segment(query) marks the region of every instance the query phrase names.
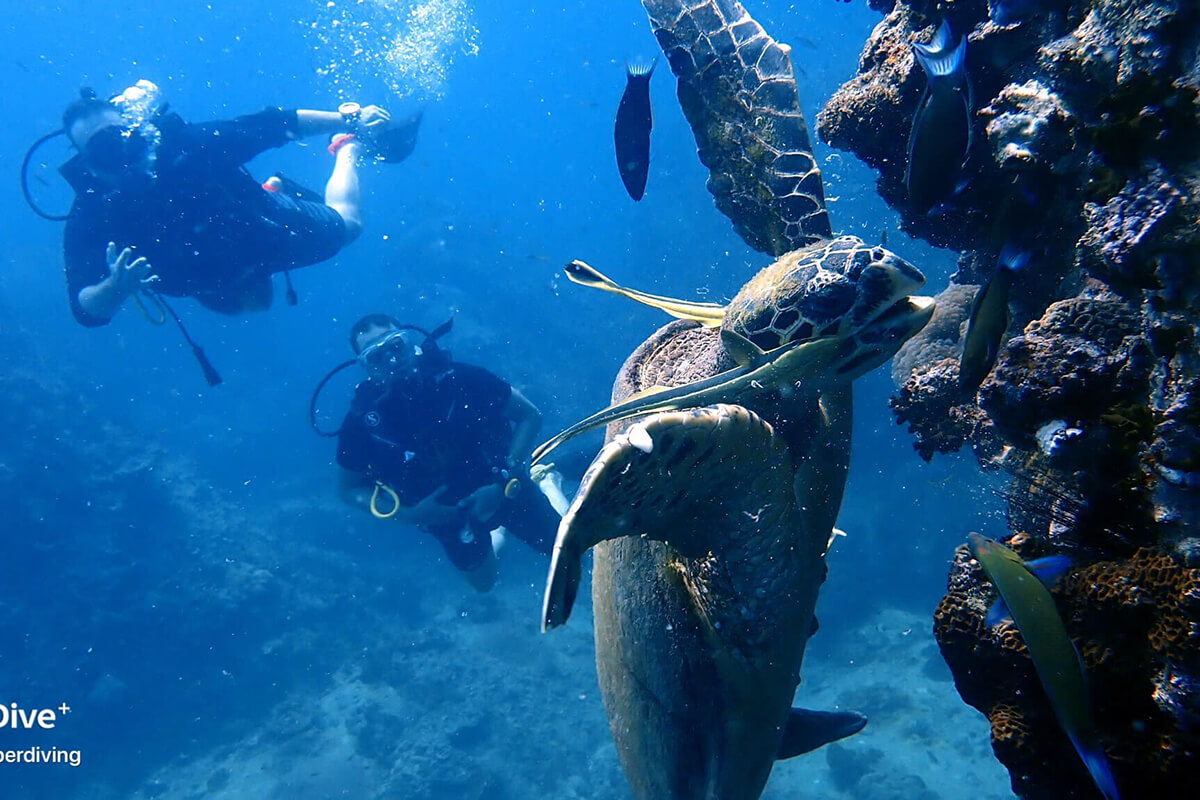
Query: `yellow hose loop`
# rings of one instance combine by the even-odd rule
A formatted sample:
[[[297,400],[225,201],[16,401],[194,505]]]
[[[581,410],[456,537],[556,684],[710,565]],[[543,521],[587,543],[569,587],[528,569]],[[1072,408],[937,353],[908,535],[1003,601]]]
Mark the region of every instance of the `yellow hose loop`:
[[[371,497],[370,506],[370,510],[373,516],[380,519],[388,519],[394,516],[398,511],[401,505],[397,493],[389,486],[381,482],[377,481]],[[384,512],[380,511],[378,507],[378,500],[381,490],[389,496],[392,502],[392,507],[390,511]]]
[[[165,323],[166,319],[166,312],[160,300],[152,292],[139,290],[134,293],[134,298],[142,313],[147,321],[154,325],[161,325]],[[152,315],[143,300],[143,296],[153,304],[157,312],[157,316]]]
[[[514,477],[508,481],[504,488],[504,495],[506,499],[512,499],[516,497],[521,488],[521,482],[519,478]]]

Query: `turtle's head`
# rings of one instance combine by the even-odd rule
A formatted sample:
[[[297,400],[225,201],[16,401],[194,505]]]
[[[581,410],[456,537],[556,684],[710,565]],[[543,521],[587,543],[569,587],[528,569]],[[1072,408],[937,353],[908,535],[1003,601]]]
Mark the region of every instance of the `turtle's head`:
[[[924,286],[924,275],[910,263],[883,247],[868,247],[859,240],[846,257],[844,274],[856,287],[855,303],[843,317],[841,334],[845,337],[832,368],[838,377],[845,380],[854,380],[890,359],[906,341],[917,333],[929,322],[935,307],[934,299],[910,294]]]
[[[921,330],[931,319],[936,305],[933,298],[922,296],[906,296],[886,309],[862,328],[842,341],[830,371],[841,379],[852,381],[891,359],[905,342]]]
[[[786,344],[827,337],[842,341],[828,373],[840,380],[853,380],[892,357],[902,344],[928,323],[934,308],[932,299],[909,296],[925,284],[924,276],[911,264],[885,248],[869,246],[855,236],[844,236],[821,242],[786,255],[754,277],[728,306],[724,324],[766,350]]]

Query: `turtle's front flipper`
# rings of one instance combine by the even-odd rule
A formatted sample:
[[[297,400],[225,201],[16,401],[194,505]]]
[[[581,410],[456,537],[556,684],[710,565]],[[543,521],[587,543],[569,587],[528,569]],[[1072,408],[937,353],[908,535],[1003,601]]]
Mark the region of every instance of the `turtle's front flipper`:
[[[563,267],[568,279],[577,284],[620,295],[634,301],[663,311],[673,317],[698,321],[706,327],[719,327],[724,319],[725,307],[719,304],[679,300],[650,294],[628,288],[618,284],[594,268],[580,260],[573,260]]]
[[[760,536],[774,540],[779,521],[793,511],[791,468],[786,446],[769,424],[740,405],[717,405],[709,407],[654,414],[617,437],[602,450],[584,477],[572,505],[562,519],[554,549],[543,609],[543,631],[564,623],[570,614],[581,576],[580,560],[586,550],[603,541],[631,535],[666,542],[685,556],[694,557],[732,545],[752,549]],[[736,529],[736,538],[726,535]]]
[[[642,0],[656,36],[678,80],[678,97],[697,141],[700,159],[710,171],[708,187],[721,211],[732,220],[739,234],[755,249],[777,256],[831,235],[820,172],[813,157],[809,133],[800,108],[788,46],[775,42],[736,0]]]

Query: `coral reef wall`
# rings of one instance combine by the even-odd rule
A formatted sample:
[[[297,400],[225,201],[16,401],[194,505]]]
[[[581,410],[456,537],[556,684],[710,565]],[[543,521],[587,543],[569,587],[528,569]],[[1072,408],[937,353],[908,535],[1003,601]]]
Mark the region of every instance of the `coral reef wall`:
[[[879,173],[879,193],[898,210],[908,233],[961,253],[953,283],[940,297],[938,317],[896,359],[894,411],[916,437],[915,447],[925,460],[970,444],[983,468],[1009,472],[1010,542],[1024,558],[1067,552],[1077,567],[1054,587],[1054,595],[1090,678],[1095,714],[1118,783],[1127,797],[1179,796],[1200,777],[1200,339],[1200,5],[1193,0],[871,0],[886,15],[864,47],[858,75],[842,87],[818,118],[818,133],[833,146],[854,152]],[[961,695],[991,719],[994,752],[1010,771],[1015,792],[1031,799],[1099,796],[1058,726],[1015,628],[983,622],[994,592],[964,547],[957,552],[934,628]],[[909,131],[927,82],[910,45],[930,42],[943,19],[968,40],[967,67],[971,88],[971,140],[959,191],[929,213],[918,213],[908,201],[905,180]],[[971,301],[993,275],[1000,247],[1010,242],[1033,255],[1012,288],[1008,329],[994,367],[976,393],[960,389],[959,362]]]

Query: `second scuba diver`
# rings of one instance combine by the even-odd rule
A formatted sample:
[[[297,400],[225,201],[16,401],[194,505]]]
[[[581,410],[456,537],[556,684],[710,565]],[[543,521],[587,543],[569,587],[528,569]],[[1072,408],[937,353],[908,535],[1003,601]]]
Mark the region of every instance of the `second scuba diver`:
[[[550,554],[560,518],[567,505],[556,473],[543,473],[537,481],[546,498],[525,480],[524,462],[540,427],[541,413],[521,392],[484,368],[453,361],[436,342],[449,328],[448,324],[429,334],[382,314],[371,314],[354,324],[349,340],[368,378],[357,385],[352,405],[337,435],[342,494],[349,503],[368,506],[375,516],[410,523],[432,534],[441,544],[449,559],[478,591],[488,591],[496,580],[498,550],[503,541],[502,527],[542,554]]]

